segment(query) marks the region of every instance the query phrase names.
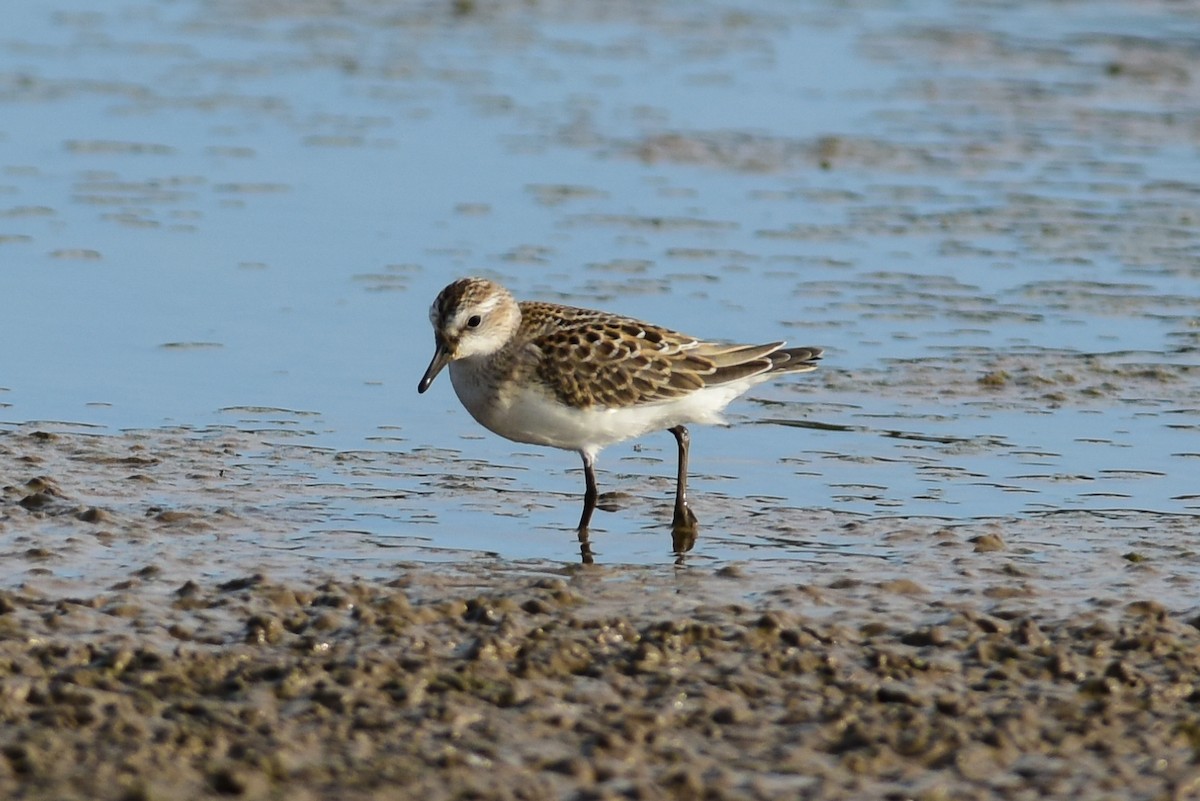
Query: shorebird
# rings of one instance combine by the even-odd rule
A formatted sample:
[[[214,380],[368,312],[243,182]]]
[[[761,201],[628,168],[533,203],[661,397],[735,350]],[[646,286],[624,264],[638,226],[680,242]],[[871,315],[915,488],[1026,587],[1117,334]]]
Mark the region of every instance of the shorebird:
[[[814,371],[823,349],[816,347],[785,348],[783,342],[748,345],[702,340],[653,324],[608,312],[535,301],[517,302],[509,291],[492,280],[474,277],[454,281],[440,292],[429,311],[435,339],[435,353],[417,388],[423,394],[446,365],[457,396],[475,420],[490,431],[513,441],[576,451],[583,459],[586,487],[578,531],[584,543],[598,497],[594,462],[603,447],[658,430],[671,431],[678,446],[678,466],[672,530],[694,542],[697,521],[687,501],[687,479],[690,436],[686,425],[722,423],[720,413],[730,402],[754,386],[778,375]]]

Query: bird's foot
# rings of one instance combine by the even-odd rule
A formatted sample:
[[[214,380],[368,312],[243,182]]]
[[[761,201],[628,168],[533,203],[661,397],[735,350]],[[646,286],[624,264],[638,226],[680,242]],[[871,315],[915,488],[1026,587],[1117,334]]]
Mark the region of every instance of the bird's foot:
[[[587,565],[594,564],[594,554],[591,547],[589,530],[586,526],[582,526],[577,529],[577,536],[580,548],[581,563]]]
[[[685,553],[691,550],[695,543],[698,531],[698,519],[686,503],[677,505],[675,509],[671,528],[672,536],[673,552],[677,554]]]

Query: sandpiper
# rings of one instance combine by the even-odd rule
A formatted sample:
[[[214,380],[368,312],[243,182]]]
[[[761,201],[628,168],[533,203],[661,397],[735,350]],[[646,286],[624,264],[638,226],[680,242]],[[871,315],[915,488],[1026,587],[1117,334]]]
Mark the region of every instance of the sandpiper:
[[[583,459],[586,485],[583,510],[577,531],[584,542],[598,498],[594,464],[603,447],[661,429],[673,433],[679,449],[673,532],[695,532],[696,519],[689,506],[686,493],[689,440],[688,423],[721,423],[720,412],[737,396],[778,374],[814,371],[823,349],[816,347],[785,348],[783,342],[751,345],[704,341],[655,325],[612,313],[541,302],[517,302],[503,285],[473,276],[452,282],[440,292],[429,311],[437,349],[417,388],[423,394],[446,365],[458,398],[476,421],[494,433],[514,441],[577,451]]]

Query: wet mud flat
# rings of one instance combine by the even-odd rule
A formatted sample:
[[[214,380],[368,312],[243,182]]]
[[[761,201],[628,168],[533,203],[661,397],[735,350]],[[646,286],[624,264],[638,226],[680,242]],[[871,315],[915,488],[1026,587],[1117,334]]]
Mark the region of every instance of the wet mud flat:
[[[459,590],[417,601],[403,584],[272,582],[256,575],[218,585],[184,584],[171,604],[153,611],[170,639],[142,635],[135,624],[145,611],[125,592],[110,592],[53,601],[12,591],[0,596],[0,662],[4,666],[0,786],[8,798],[525,798],[1187,798],[1198,790],[1200,631],[1153,602],[1132,603],[1106,620],[994,616],[965,606],[919,628],[896,627],[885,612],[813,619],[791,604],[688,603],[685,611],[672,593],[621,580],[620,571],[585,571],[561,577],[500,582],[481,595]],[[232,625],[202,635],[170,620],[196,609],[217,609]]]
[[[1187,798],[1200,791],[1200,613],[1178,574],[1153,550],[1076,554],[1071,564],[1037,555],[1038,542],[1078,536],[1059,518],[953,527],[917,520],[857,521],[813,517],[812,528],[860,529],[864,537],[892,542],[895,558],[768,567],[769,562],[633,566],[464,559],[450,566],[378,557],[369,568],[301,566],[302,557],[272,548],[312,521],[302,481],[280,502],[286,472],[265,462],[254,481],[231,481],[262,440],[248,433],[142,432],[101,436],[23,428],[0,435],[0,541],[5,567],[0,599],[0,795],[7,798],[644,798]],[[1183,547],[1187,527],[1164,524],[1158,536]],[[1066,573],[1111,570],[1074,585]],[[317,452],[305,468],[320,473]]]

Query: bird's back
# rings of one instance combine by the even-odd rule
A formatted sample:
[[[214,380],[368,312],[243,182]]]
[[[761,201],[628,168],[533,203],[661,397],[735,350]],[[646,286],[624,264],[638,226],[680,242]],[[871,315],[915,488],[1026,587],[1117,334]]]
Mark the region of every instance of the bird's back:
[[[522,322],[516,339],[521,343],[519,355],[563,404],[581,408],[618,408],[671,401],[707,388],[740,382],[773,373],[813,371],[822,351],[818,348],[784,348],[782,342],[753,345],[707,342],[661,326],[610,313],[540,302],[521,302]]]

